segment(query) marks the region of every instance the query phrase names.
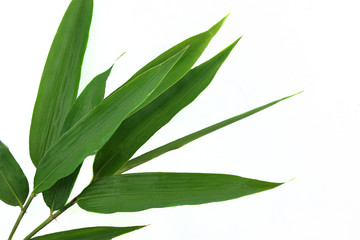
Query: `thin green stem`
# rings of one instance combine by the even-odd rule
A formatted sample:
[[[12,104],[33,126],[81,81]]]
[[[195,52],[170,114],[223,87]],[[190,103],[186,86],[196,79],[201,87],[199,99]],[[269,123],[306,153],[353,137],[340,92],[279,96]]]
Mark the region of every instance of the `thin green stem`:
[[[24,239],[24,240],[28,240],[32,237],[42,229],[64,212],[69,208],[75,204],[77,200],[77,198],[76,196],[73,200],[68,203],[63,207],[60,209],[55,213],[49,217],[42,223],[36,228],[27,236]]]
[[[13,237],[20,223],[28,208],[33,199],[36,195],[37,194],[32,193],[26,203],[24,207],[21,207],[21,211],[15,223],[9,236],[8,240],[11,240]]]

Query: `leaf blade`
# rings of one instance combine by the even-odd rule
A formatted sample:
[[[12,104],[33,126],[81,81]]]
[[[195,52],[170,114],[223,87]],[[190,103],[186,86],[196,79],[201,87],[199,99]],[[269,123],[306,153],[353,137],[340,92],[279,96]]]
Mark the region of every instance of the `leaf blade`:
[[[109,176],[113,174],[126,163],[138,149],[162,127],[168,123],[174,116],[194,100],[210,83],[221,66],[237,43],[240,39],[237,40],[215,56],[206,62],[191,70],[179,81],[150,103],[126,119],[118,128],[110,139],[100,150],[96,155],[93,167],[94,176],[94,180],[100,177]]]
[[[141,211],[152,208],[158,208],[183,205],[194,205],[229,200],[271,189],[283,184],[281,183],[274,183],[245,178],[233,175],[200,173],[136,173],[105,177],[97,181],[90,184],[79,196],[77,203],[83,210],[100,213],[129,212]]]
[[[155,90],[149,97],[146,101],[139,106],[137,110],[138,110],[145,106],[149,103],[156,98],[183,77],[191,68],[202,54],[212,39],[217,33],[220,29],[228,16],[227,15],[211,27],[206,31],[199,34],[191,37],[176,45],[161,54],[146,65],[133,75],[129,81],[130,81],[140,74],[141,74],[148,69],[164,61],[184,48],[188,46],[188,49],[174,67]]]
[[[96,76],[85,88],[80,95],[76,100],[72,106],[65,120],[61,133],[61,135],[71,128],[77,122],[89,112],[103,100],[105,94],[106,82],[111,72],[113,66],[102,73]],[[43,193],[43,198],[46,204],[52,212],[59,209],[65,205],[69,197],[76,180],[81,167],[81,164],[73,173],[66,177],[59,180],[50,188]]]
[[[35,240],[109,240],[116,237],[145,227],[146,226],[134,226],[132,227],[99,227],[85,228],[66,231],[55,233],[50,234],[33,238],[30,239]]]
[[[58,142],[48,151],[41,161],[35,175],[34,184],[34,192],[39,193],[49,188],[56,183],[56,181],[72,173],[81,163],[86,157],[98,151],[106,142],[125,118],[145,100],[158,85],[164,77],[186,50],[185,48],[168,60],[145,72],[129,83],[118,89],[111,94],[95,108],[78,122],[60,138]]]
[[[120,174],[134,168],[151,160],[157,157],[170,151],[178,149],[187,144],[199,138],[211,133],[215,131],[238,121],[254,114],[261,111],[282,101],[299,94],[298,93],[275,101],[241,114],[225,120],[193,133],[171,142],[148,152],[141,155],[127,162],[123,167],[118,170],[115,174]]]
[[[19,206],[22,208],[25,201],[28,195],[29,191],[29,187],[27,179],[21,168],[13,156],[8,148],[4,143],[0,141],[0,199],[7,204],[14,206]]]
[[[78,89],[82,64],[87,44],[92,16],[93,0],[79,0],[71,2],[61,22],[54,39],[46,62],[41,80],[35,105],[31,124],[29,141],[30,147],[30,156],[35,166],[37,166],[40,160],[51,146],[57,141],[65,118],[73,103],[76,97]]]

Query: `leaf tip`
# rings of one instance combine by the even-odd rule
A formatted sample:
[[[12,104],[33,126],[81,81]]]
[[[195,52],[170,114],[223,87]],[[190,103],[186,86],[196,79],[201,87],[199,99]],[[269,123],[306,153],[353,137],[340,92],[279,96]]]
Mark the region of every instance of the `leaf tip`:
[[[215,35],[219,30],[222,26],[225,21],[226,20],[230,13],[224,17],[218,22],[213,26],[210,28],[208,32],[209,32],[213,35]]]
[[[285,182],[286,183],[288,183],[295,180],[296,178],[295,177]]]

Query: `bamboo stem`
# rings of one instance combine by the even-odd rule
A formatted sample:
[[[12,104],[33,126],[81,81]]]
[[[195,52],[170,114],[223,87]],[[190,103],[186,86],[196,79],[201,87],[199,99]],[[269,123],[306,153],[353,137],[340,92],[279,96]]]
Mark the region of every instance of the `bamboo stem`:
[[[25,240],[29,240],[32,237],[42,229],[64,212],[69,208],[75,204],[77,200],[77,197],[75,197],[75,198],[63,207],[60,209],[54,214],[49,217],[42,223],[36,228],[27,236],[23,239]]]
[[[13,237],[20,223],[28,208],[33,199],[36,195],[37,194],[32,193],[26,203],[24,207],[21,207],[21,211],[15,223],[9,236],[8,240],[11,240]]]

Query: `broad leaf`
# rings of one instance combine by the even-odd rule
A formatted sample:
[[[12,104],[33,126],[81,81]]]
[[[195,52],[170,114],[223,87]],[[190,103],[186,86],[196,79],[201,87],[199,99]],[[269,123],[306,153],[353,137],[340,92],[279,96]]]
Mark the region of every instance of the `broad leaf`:
[[[100,227],[86,228],[67,231],[50,234],[33,238],[30,239],[34,240],[110,240],[118,236],[137,230],[142,228],[145,226],[135,226],[133,227]]]
[[[69,175],[79,166],[86,157],[98,151],[109,139],[124,119],[145,100],[154,90],[186,50],[185,48],[171,58],[155,67],[148,70],[129,83],[113,92],[88,114],[79,121],[59,139],[59,140],[46,154],[41,161],[36,172],[34,183],[34,192],[39,193],[49,188],[53,185],[60,179]]]
[[[87,211],[101,213],[128,212],[140,211],[152,208],[158,208],[182,205],[191,205],[222,201],[233,199],[274,188],[283,183],[274,183],[239,177],[239,176],[220,174],[188,173],[137,173],[135,174],[127,174],[115,176],[104,177],[95,182],[91,183],[79,196],[77,202],[80,207]]]
[[[19,165],[11,153],[6,145],[0,141],[0,200],[10,205],[15,206],[19,206],[22,208],[25,201],[27,197],[29,192],[29,188],[27,179]]]
[[[268,104],[262,106],[241,114],[228,119],[213,125],[198,131],[176,140],[150,151],[135,158],[129,161],[121,168],[115,174],[120,174],[138,166],[151,160],[161,155],[170,151],[178,149],[187,144],[199,138],[215,131],[238,121],[242,119],[252,115],[278,103],[297,94],[295,94],[290,96],[274,101]]]
[[[30,152],[31,158],[35,166],[38,166],[39,161],[44,155],[58,139],[65,119],[77,95],[81,71],[81,68],[87,44],[92,15],[93,5],[93,0],[76,0],[71,2],[62,20],[52,44],[43,72],[33,113],[30,131]]]
[[[219,30],[225,21],[227,17],[226,16],[213,26],[209,30],[189,38],[171,48],[163,53],[146,65],[133,75],[129,81],[131,81],[139,75],[151,68],[166,60],[178,52],[182,49],[188,46],[188,49],[160,84],[144,103],[139,106],[137,110],[140,109],[156,98],[162,93],[174,84],[186,74],[196,62],[203,52],[208,45],[211,40],[216,34]]]
[[[71,109],[66,119],[62,130],[61,135],[71,128],[72,126],[89,112],[103,100],[105,94],[106,82],[110,73],[112,69],[112,65],[108,70],[97,76],[89,83],[76,100]],[[81,167],[81,164],[73,173],[66,177],[57,181],[56,184],[49,189],[43,192],[43,196],[44,200],[47,205],[52,211],[57,210],[64,206],[72,190]]]
[[[162,127],[166,124],[181,110],[193,101],[209,84],[222,64],[228,56],[239,40],[238,39],[214,57],[206,62],[188,72],[183,78],[153,101],[126,119],[119,127],[111,138],[97,154],[95,158],[94,167],[94,180],[100,177],[112,175],[127,162],[138,149],[152,136]]]

